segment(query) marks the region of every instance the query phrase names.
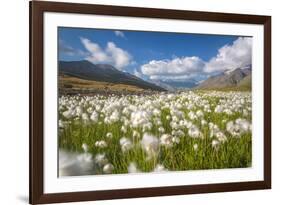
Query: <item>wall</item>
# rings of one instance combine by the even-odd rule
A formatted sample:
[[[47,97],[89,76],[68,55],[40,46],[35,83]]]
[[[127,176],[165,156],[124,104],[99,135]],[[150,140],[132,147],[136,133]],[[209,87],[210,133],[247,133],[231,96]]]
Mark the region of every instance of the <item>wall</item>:
[[[27,204],[28,194],[28,2],[21,0],[12,0],[8,1],[2,1],[1,8],[1,39],[0,37],[1,75],[0,85],[1,92],[0,105],[0,132],[1,139],[0,147],[1,155],[0,183],[1,191],[0,204],[14,205],[17,204]],[[281,42],[280,38],[281,34],[280,25],[281,15],[279,1],[271,0],[257,0],[253,1],[249,0],[198,0],[194,1],[182,0],[156,0],[152,1],[146,0],[139,1],[135,0],[85,0],[82,2],[88,2],[102,4],[110,4],[132,6],[152,7],[193,10],[263,14],[272,15],[273,21],[273,97],[273,189],[265,191],[257,191],[226,193],[204,194],[184,196],[161,197],[123,200],[119,200],[95,202],[98,205],[113,204],[111,205],[148,204],[204,204],[213,205],[226,204],[230,205],[243,204],[280,204],[281,184],[281,165],[280,161],[281,151],[280,147],[281,143],[281,137],[278,129],[280,122],[279,118],[280,112],[281,97],[279,89],[281,85],[280,77],[281,73],[281,65],[279,60]],[[78,204],[93,204],[89,202],[87,203],[75,203]]]

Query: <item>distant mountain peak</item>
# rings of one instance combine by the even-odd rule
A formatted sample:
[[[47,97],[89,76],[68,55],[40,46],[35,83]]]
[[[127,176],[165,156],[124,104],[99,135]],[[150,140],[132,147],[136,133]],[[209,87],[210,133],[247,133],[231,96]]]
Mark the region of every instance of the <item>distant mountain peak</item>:
[[[244,85],[242,86],[251,86],[247,84],[250,84],[251,82],[251,65],[241,68],[237,68],[229,70],[226,71],[218,75],[212,76],[207,79],[199,84],[196,88],[203,89],[212,89],[219,88],[232,87],[236,87],[240,85],[242,80],[247,77],[247,80],[244,80],[242,84]]]

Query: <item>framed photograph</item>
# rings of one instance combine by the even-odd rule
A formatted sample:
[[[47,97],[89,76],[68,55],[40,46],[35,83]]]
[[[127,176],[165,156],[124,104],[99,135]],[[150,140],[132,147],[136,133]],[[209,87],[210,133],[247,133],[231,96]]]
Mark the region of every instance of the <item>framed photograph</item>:
[[[30,1],[30,203],[34,204],[173,195],[263,189],[271,189],[271,16],[266,16],[141,8],[67,3]]]

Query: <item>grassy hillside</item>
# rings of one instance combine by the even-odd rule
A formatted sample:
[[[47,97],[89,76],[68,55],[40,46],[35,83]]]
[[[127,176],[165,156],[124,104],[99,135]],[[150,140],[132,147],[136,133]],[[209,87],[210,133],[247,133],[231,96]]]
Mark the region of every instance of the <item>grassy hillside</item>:
[[[90,80],[86,80],[74,77],[72,77],[65,75],[60,75],[59,78],[59,88],[62,90],[70,89],[75,90],[87,90],[106,91],[106,90],[111,91],[119,91],[140,92],[145,90],[136,86],[123,84],[119,84],[104,82]]]
[[[247,76],[239,82],[237,86],[240,88],[243,88],[251,90],[251,84],[252,80],[251,75],[249,75]]]

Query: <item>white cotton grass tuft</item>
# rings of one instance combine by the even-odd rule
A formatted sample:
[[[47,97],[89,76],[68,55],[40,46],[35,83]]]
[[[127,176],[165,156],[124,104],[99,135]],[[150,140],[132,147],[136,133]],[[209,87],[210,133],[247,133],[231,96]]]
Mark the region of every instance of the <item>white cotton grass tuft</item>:
[[[154,172],[165,172],[169,170],[165,168],[164,165],[160,164],[157,164],[153,171]]]
[[[152,157],[156,155],[158,152],[159,142],[158,138],[150,134],[146,133],[143,136],[143,137],[141,141],[142,148],[144,149],[148,156],[148,157]]]
[[[163,134],[160,138],[160,144],[168,148],[171,147],[172,147],[173,143],[173,136],[168,134]]]
[[[108,159],[106,157],[105,153],[99,153],[101,154],[97,154],[95,157],[95,161],[99,166],[103,166],[108,163]]]
[[[202,138],[203,135],[202,134],[197,126],[193,125],[189,128],[188,133],[188,135],[193,138]]]
[[[82,113],[82,116],[81,117],[84,122],[88,122],[89,121],[89,117],[87,113]]]
[[[122,125],[121,128],[121,132],[126,133],[127,133],[127,129],[126,126]]]
[[[131,113],[131,123],[132,127],[136,128],[138,127],[149,126],[146,124],[149,124],[151,116],[151,113],[148,112],[143,110],[137,110],[139,111],[135,111]]]
[[[128,167],[128,173],[139,173],[140,171],[137,167],[136,163],[135,162],[131,162]]]
[[[133,138],[136,139],[140,138],[140,133],[138,131],[134,130],[133,133]]]
[[[216,150],[218,150],[220,143],[218,140],[212,140],[212,147]]]
[[[122,152],[126,152],[133,148],[133,145],[130,139],[125,137],[123,137],[119,140]]]
[[[248,120],[243,119],[239,118],[234,121],[236,122],[230,121],[226,124],[226,130],[234,137],[241,137],[242,134],[249,132],[251,132],[251,125]]]
[[[219,142],[226,142],[227,140],[227,138],[223,132],[220,131],[215,134],[215,135],[217,138]]]
[[[75,153],[71,153],[63,150],[59,150],[59,176],[75,176],[88,175],[95,174],[95,169],[92,158],[92,155],[88,153],[81,153],[83,154]]]
[[[59,128],[61,128],[61,129],[65,127],[65,123],[61,120],[59,120],[59,121],[58,125],[59,123]]]
[[[120,112],[119,114],[118,110],[114,110],[114,111],[109,118],[109,124],[117,122],[120,120]]]
[[[90,117],[90,118],[93,123],[97,123],[99,118],[99,114],[95,111],[93,111]]]
[[[178,144],[180,143],[180,138],[176,136],[175,135],[172,139],[173,143]]]
[[[106,148],[108,146],[106,142],[103,140],[99,140],[101,141],[96,141],[95,144],[96,147],[101,148]]]
[[[73,118],[74,116],[74,111],[72,110],[67,110],[63,112],[62,115],[67,119]]]
[[[84,152],[88,152],[88,145],[84,143],[82,145],[82,150],[83,148]]]
[[[160,133],[164,133],[165,131],[164,126],[163,128],[162,126],[158,128],[158,130]]]
[[[110,132],[109,131],[106,135],[106,138],[111,139],[113,138],[113,134]]]
[[[196,151],[198,150],[198,144],[196,142],[193,146],[193,150]]]
[[[111,163],[107,163],[109,164],[104,165],[103,170],[103,172],[107,174],[111,174],[114,169],[114,167]]]

